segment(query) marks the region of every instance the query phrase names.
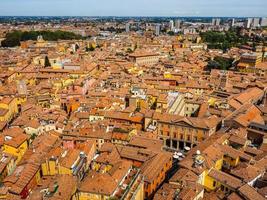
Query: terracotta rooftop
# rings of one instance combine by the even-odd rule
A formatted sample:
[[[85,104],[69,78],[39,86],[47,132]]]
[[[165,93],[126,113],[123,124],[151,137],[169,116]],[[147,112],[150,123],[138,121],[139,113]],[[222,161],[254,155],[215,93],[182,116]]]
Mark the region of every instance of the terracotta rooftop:
[[[218,170],[212,169],[211,170],[208,175],[217,181],[231,188],[236,190],[237,189],[243,185],[242,181],[239,179],[235,178],[235,177],[228,174],[224,172]]]
[[[265,198],[261,195],[253,188],[250,186],[246,184],[244,185],[238,189],[238,191],[242,197],[243,197],[248,200],[255,200],[255,199],[259,200],[263,200],[267,199]]]

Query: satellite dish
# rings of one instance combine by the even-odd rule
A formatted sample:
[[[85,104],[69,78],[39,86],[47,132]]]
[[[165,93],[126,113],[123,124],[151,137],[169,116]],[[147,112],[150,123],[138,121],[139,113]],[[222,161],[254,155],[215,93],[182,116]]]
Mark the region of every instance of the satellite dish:
[[[187,151],[188,151],[192,148],[186,146],[183,148]]]
[[[182,156],[184,155],[180,152],[178,152],[177,154],[178,156]]]

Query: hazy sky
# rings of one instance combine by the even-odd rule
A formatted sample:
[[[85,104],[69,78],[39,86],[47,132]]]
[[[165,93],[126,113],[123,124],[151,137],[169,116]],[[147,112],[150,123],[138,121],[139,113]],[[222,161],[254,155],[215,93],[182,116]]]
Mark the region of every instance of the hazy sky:
[[[0,15],[3,16],[13,15],[20,16],[64,16],[261,16],[267,16],[267,0],[0,0]]]

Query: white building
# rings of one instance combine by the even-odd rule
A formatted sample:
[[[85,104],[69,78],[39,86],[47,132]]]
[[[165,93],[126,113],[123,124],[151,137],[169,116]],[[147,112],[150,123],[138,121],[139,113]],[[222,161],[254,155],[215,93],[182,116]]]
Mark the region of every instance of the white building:
[[[160,34],[160,24],[156,24],[155,29],[155,35],[159,36]]]
[[[231,27],[234,27],[235,25],[235,21],[234,17],[231,21]]]
[[[212,26],[219,26],[221,21],[221,19],[219,18],[213,18],[212,21]]]
[[[262,27],[267,26],[267,18],[261,18],[260,21],[260,26]]]
[[[245,23],[245,28],[251,28],[252,23],[252,19],[251,18],[247,18],[246,22]]]
[[[183,21],[179,20],[176,20],[175,23],[175,29],[180,30],[181,28],[181,22]]]
[[[173,31],[174,29],[174,21],[172,20],[170,20],[169,25],[170,30]]]
[[[259,27],[260,23],[260,19],[258,18],[253,18],[252,23],[252,27],[255,27],[253,28],[258,27]]]

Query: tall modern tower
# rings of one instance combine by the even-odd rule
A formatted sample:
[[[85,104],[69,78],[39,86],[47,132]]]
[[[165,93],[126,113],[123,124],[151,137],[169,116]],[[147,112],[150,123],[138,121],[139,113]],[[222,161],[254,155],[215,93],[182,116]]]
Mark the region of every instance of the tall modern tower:
[[[260,21],[260,26],[263,27],[267,26],[267,18],[261,18]]]
[[[211,24],[214,26],[216,22],[216,20],[217,19],[213,18]]]
[[[155,35],[159,36],[160,34],[160,24],[156,24],[155,29]]]
[[[234,17],[231,21],[231,27],[234,27],[235,25],[235,19]]]
[[[170,20],[169,25],[170,30],[173,31],[174,29],[174,21],[172,20]]]
[[[182,21],[178,19],[179,20],[175,20],[175,29],[179,29],[177,30],[181,29],[181,23]]]
[[[221,21],[221,19],[219,18],[213,18],[212,21],[212,26],[219,26]]]
[[[253,18],[252,23],[252,27],[255,27],[253,28],[258,27],[259,27],[260,23],[260,19],[258,18]]]
[[[251,28],[252,23],[252,19],[251,18],[247,18],[246,22],[245,23],[245,28]]]

